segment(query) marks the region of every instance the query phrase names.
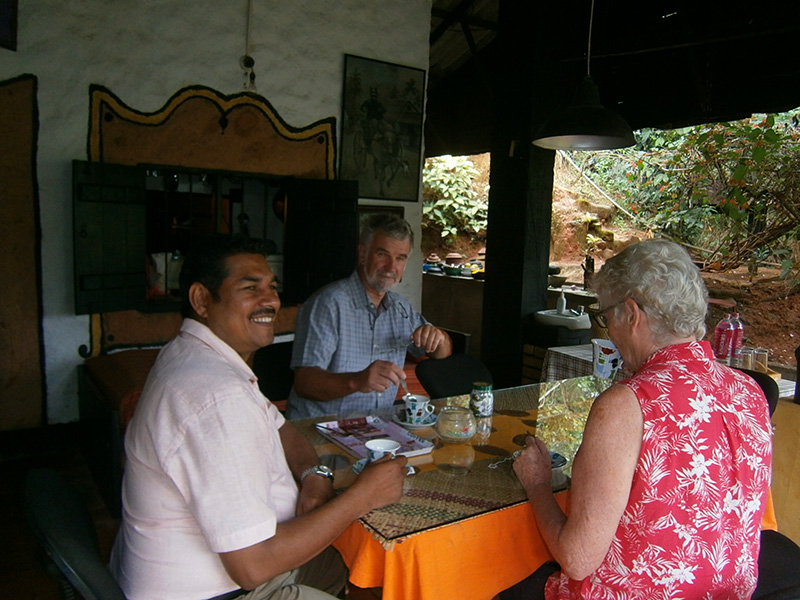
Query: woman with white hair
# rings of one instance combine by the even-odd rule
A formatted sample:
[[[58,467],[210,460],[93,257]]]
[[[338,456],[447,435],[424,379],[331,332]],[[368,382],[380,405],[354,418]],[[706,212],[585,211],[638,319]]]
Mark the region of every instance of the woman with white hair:
[[[596,599],[651,598],[749,598],[756,586],[760,525],[766,506],[771,475],[771,428],[766,399],[752,378],[718,363],[704,335],[707,292],[699,271],[683,248],[667,240],[650,240],[630,246],[608,261],[592,280],[601,309],[595,317],[619,349],[630,378],[611,386],[594,401],[573,466],[569,515],[565,515],[555,500],[550,485],[550,455],[543,441],[529,436],[513,468],[525,489],[542,535],[557,563],[549,563],[499,597],[503,598]]]

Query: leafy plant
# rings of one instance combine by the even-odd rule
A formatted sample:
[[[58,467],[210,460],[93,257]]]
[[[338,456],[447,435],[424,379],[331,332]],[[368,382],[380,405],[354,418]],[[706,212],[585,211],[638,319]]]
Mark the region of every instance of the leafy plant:
[[[779,115],[760,115],[735,122],[710,124],[668,131],[644,130],[637,132],[637,148],[620,151],[586,153],[581,166],[636,217],[637,225],[649,228],[691,246],[707,265],[727,270],[749,262],[755,270],[759,264],[780,262],[785,276],[799,280],[798,241],[800,237],[800,132],[798,128],[799,109]]]
[[[439,227],[443,238],[451,237],[455,238],[459,232],[466,232],[472,235],[473,239],[484,237],[487,224],[488,204],[488,189],[479,191],[475,189],[473,183],[479,174],[471,160],[465,156],[455,157],[447,155],[426,159],[423,174],[423,210],[422,227]]]

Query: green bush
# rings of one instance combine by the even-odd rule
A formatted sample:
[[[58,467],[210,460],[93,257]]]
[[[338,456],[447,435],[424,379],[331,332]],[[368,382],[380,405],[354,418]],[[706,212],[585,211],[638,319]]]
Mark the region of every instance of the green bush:
[[[446,155],[426,159],[423,174],[423,203],[422,228],[433,227],[440,229],[442,238],[454,238],[460,233],[467,233],[474,241],[485,238],[488,208],[488,186],[483,190],[476,190],[474,183],[479,174],[471,160],[463,156],[455,157]]]

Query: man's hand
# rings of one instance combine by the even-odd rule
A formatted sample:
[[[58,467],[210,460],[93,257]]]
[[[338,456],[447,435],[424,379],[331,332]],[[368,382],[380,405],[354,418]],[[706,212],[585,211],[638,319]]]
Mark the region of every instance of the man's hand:
[[[311,474],[302,481],[297,503],[296,512],[297,516],[307,513],[327,502],[334,497],[333,481],[329,478]]]
[[[356,375],[356,383],[358,391],[364,393],[375,391],[382,393],[393,385],[398,385],[401,379],[405,379],[406,375],[401,367],[389,361],[374,361],[367,368]]]
[[[407,458],[403,456],[392,458],[385,455],[382,459],[368,464],[347,492],[356,495],[365,502],[363,514],[375,509],[397,502],[402,496],[404,483],[407,473]]]
[[[423,348],[427,354],[435,358],[445,358],[451,354],[452,350],[452,344],[448,335],[443,331],[429,324],[419,326],[412,334],[411,338],[415,346]]]

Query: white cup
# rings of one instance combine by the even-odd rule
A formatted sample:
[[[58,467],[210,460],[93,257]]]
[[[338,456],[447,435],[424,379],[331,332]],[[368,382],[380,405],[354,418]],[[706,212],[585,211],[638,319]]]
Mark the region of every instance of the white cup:
[[[401,444],[396,441],[389,439],[377,439],[367,441],[365,444],[368,454],[368,458],[370,462],[378,460],[387,454],[394,456],[400,448]]]
[[[605,339],[592,339],[593,355],[593,374],[598,377],[609,379],[613,379],[621,368],[623,360],[621,354],[612,341]]]
[[[406,421],[410,424],[417,425],[427,422],[434,411],[434,407],[430,403],[430,399],[424,396],[411,394],[404,397]]]

